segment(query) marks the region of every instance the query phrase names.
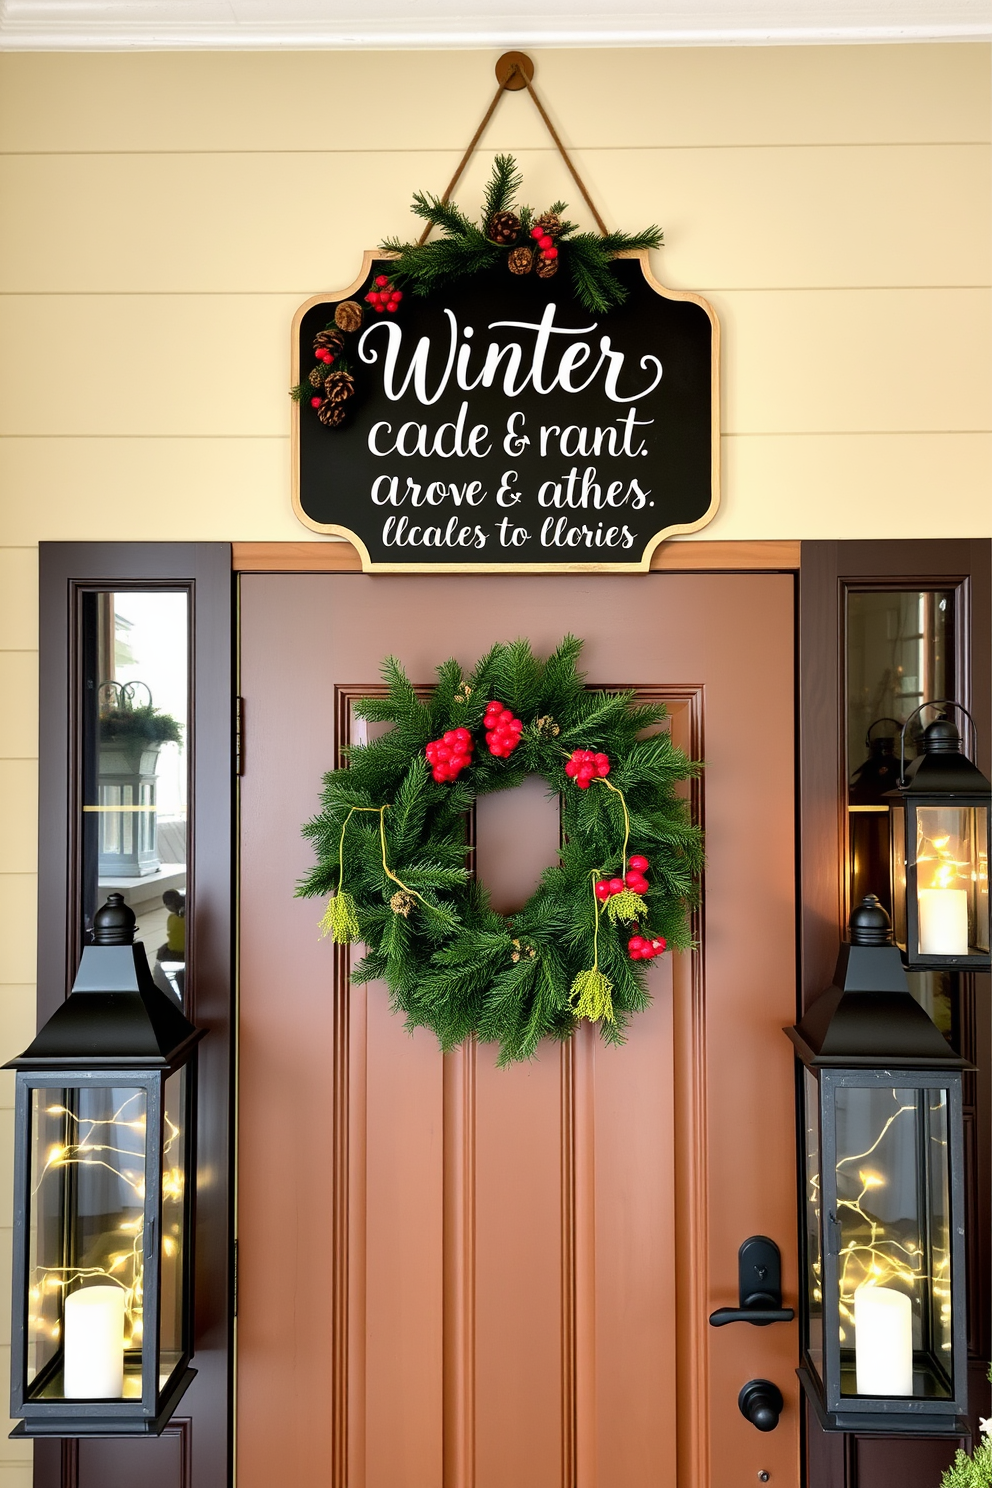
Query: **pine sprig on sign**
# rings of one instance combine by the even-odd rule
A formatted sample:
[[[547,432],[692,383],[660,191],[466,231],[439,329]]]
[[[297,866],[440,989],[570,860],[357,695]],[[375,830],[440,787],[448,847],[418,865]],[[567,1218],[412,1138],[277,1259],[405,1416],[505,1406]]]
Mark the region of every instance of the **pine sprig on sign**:
[[[570,276],[575,295],[586,310],[599,315],[624,302],[626,291],[611,266],[617,253],[657,248],[664,242],[661,230],[655,225],[636,233],[614,232],[602,236],[589,232],[579,233],[575,224],[562,218],[567,204],[558,200],[542,215],[529,206],[516,206],[516,197],[523,180],[513,156],[497,154],[484,194],[479,227],[456,206],[424,191],[413,194],[412,213],[442,230],[443,237],[423,244],[389,237],[380,245],[383,250],[397,255],[392,276],[419,296],[427,296],[451,283],[507,263],[515,274],[522,275],[535,271],[545,279],[562,269]],[[547,250],[542,250],[533,233],[535,223],[545,225]],[[498,242],[489,236],[493,220],[505,217],[499,230],[506,235]]]
[[[570,635],[544,660],[523,640],[495,645],[465,678],[455,659],[441,664],[431,694],[418,693],[394,657],[383,663],[384,694],[357,704],[358,716],[390,725],[377,739],[351,749],[346,766],[325,776],[322,811],[304,828],[318,859],[297,892],[330,897],[326,928],[343,942],[360,937],[367,950],[352,972],[354,982],[386,981],[393,1009],[403,1012],[409,1027],[430,1027],[445,1050],[472,1034],[498,1044],[500,1064],[531,1057],[543,1038],[568,1039],[583,1016],[598,1020],[603,1040],[622,1044],[630,1018],[650,1002],[643,962],[632,960],[627,942],[635,931],[684,949],[691,945],[690,912],[697,901],[702,859],[701,835],[676,787],[699,770],[663,733],[650,733],[665,717],[664,707],[640,704],[632,693],[589,692],[577,667],[582,643]],[[509,919],[492,910],[484,885],[472,880],[466,826],[475,798],[517,785],[536,772],[561,799],[562,846],[529,899]],[[468,729],[477,743],[471,765],[458,779],[437,781],[424,757],[427,743],[458,727]],[[524,724],[518,747],[505,759],[487,751],[483,721],[489,699],[498,699]],[[650,861],[650,879],[644,892],[619,894],[613,914],[592,893],[595,878],[625,877],[628,855],[641,853]],[[610,775],[580,790],[563,768],[575,749],[599,750],[610,759]]]

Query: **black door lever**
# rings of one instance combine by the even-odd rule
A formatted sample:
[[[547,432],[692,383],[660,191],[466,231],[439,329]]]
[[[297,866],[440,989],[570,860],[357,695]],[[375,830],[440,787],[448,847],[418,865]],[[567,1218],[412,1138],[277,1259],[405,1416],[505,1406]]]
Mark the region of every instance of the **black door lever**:
[[[712,1326],[719,1327],[734,1322],[747,1322],[761,1327],[771,1323],[792,1321],[795,1315],[792,1308],[782,1308],[780,1251],[774,1241],[764,1236],[752,1236],[740,1246],[738,1260],[739,1286],[739,1306],[735,1308],[726,1307],[718,1309],[710,1315],[709,1321]]]

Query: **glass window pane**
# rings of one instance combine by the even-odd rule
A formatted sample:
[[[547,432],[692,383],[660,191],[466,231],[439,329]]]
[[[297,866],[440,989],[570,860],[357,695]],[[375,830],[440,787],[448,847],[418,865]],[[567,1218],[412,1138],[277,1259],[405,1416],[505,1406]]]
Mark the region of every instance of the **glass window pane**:
[[[950,1398],[951,1303],[949,1271],[949,1187],[946,1091],[847,1087],[837,1089],[835,1111],[839,1289],[842,1394]]]
[[[900,727],[923,701],[953,696],[955,683],[954,590],[908,590],[902,591],[848,592],[846,621],[847,769],[849,784],[849,902],[853,907],[868,893],[875,893],[887,909],[891,910],[885,793],[897,785]],[[923,724],[915,721],[906,737],[906,759],[913,759]]]
[[[29,1243],[28,1386],[41,1398],[94,1397],[136,1398],[141,1396],[141,1364],[146,1092],[141,1088],[87,1086],[33,1091]],[[91,1291],[96,1295],[80,1299],[80,1293]]]
[[[183,1356],[186,1345],[184,1334],[183,1281],[185,1222],[184,1152],[187,1138],[186,1125],[186,1087],[187,1071],[184,1067],[166,1078],[164,1095],[160,1343],[159,1386],[163,1387]]]
[[[138,938],[144,942],[157,985],[181,999],[184,989],[186,927],[189,681],[188,592],[166,590],[93,592],[83,596],[83,789],[82,868],[84,928],[111,891],[120,892],[138,917]]]

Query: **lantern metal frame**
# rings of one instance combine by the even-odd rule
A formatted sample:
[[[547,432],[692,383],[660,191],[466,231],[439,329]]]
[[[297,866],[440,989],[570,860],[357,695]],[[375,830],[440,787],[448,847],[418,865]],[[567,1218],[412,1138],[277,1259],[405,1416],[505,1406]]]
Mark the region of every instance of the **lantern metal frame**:
[[[905,967],[913,971],[940,970],[976,971],[992,968],[992,945],[988,888],[989,855],[992,850],[992,784],[963,751],[952,746],[922,752],[906,767],[904,738],[911,721],[927,708],[953,708],[966,715],[976,735],[974,721],[966,708],[950,699],[937,699],[919,704],[903,725],[900,737],[900,771],[898,787],[887,793],[889,816],[890,886],[895,936]],[[980,928],[969,921],[969,949],[967,953],[923,953],[920,948],[919,880],[917,854],[917,826],[920,809],[984,810],[984,841],[975,848],[980,860],[983,851],[986,876],[984,945],[972,937]]]
[[[187,1021],[177,1002],[153,983],[143,945],[119,942],[86,947],[72,991],[25,1052],[4,1067],[16,1070],[11,1378],[11,1416],[21,1419],[10,1435],[20,1437],[159,1436],[192,1380],[195,1201],[194,1162],[198,1042],[204,1034]],[[72,1398],[46,1393],[57,1383],[64,1361],[64,1340],[29,1383],[29,1295],[31,1287],[31,1202],[34,1090],[64,1091],[66,1111],[71,1116],[70,1092],[123,1088],[145,1093],[142,1217],[142,1296],[141,1394],[130,1398]],[[185,1074],[180,1158],[183,1176],[182,1230],[177,1281],[181,1287],[179,1356],[164,1379],[160,1376],[163,1172],[166,1081],[179,1071]],[[118,918],[135,922],[119,895],[112,895]],[[63,1246],[68,1244],[69,1216],[62,1212]],[[63,1204],[71,1185],[64,1179]]]
[[[800,1148],[803,1216],[801,1226],[801,1363],[797,1372],[820,1425],[826,1431],[959,1437],[967,1431],[967,1368],[965,1205],[962,1074],[974,1067],[954,1052],[910,992],[899,954],[891,943],[860,939],[858,923],[869,903],[876,927],[889,919],[873,895],[852,914],[852,944],[842,944],[834,984],[815,1001],[797,1026],[785,1030],[796,1048],[801,1135],[815,1116],[818,1163],[818,1208],[810,1202],[809,1154],[804,1140]],[[946,1099],[947,1244],[950,1285],[950,1363],[945,1374],[947,1395],[858,1395],[842,1391],[842,1376],[851,1372],[841,1342],[840,1223],[838,1219],[836,1104],[838,1092],[858,1088],[868,1090],[942,1091]],[[814,1213],[820,1267],[820,1360],[815,1359],[811,1337],[813,1268],[809,1213]],[[916,1178],[921,1226],[930,1216],[930,1144],[918,1133]],[[914,1351],[914,1373],[935,1373],[925,1322],[935,1304],[924,1312],[922,1348]],[[809,1111],[810,1087],[815,1090],[816,1113]]]

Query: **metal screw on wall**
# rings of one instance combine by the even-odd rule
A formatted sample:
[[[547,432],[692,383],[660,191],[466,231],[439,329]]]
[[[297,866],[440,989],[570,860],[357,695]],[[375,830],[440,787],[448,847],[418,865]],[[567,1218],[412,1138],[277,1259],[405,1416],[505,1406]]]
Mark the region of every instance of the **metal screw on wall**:
[[[758,1480],[764,1483],[770,1481],[770,1473],[765,1470],[758,1471]]]

